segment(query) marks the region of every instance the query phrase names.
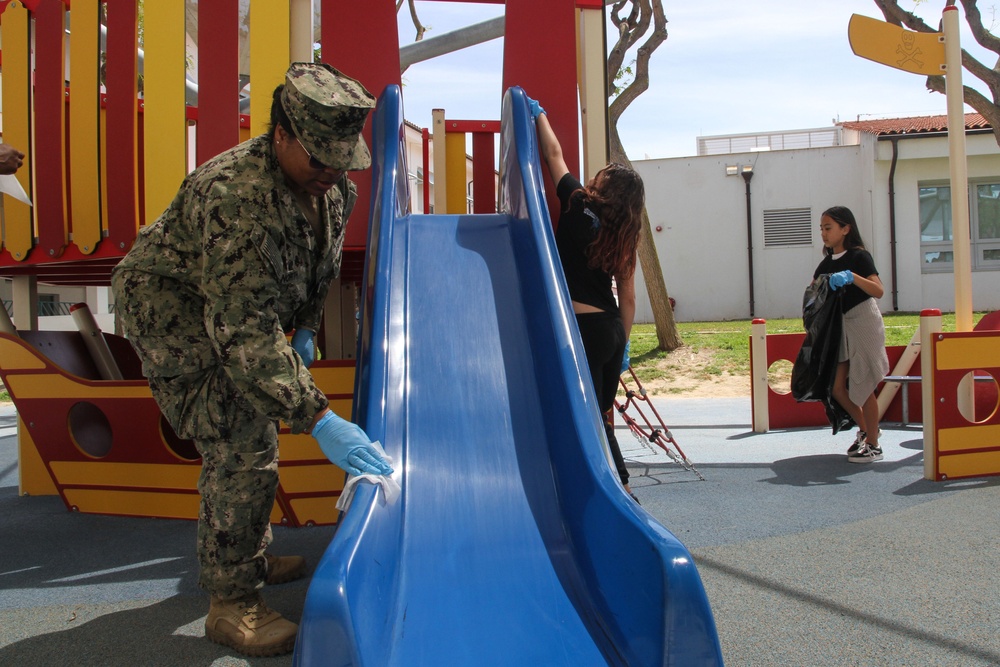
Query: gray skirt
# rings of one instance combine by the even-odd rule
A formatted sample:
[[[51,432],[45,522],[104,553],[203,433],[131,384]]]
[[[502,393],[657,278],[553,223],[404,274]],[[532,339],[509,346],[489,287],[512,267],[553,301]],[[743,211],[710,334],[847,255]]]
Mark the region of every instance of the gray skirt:
[[[851,402],[861,407],[889,371],[889,364],[885,348],[885,332],[883,319],[875,299],[869,298],[843,314],[843,333],[840,346],[839,361],[848,361],[848,394]]]

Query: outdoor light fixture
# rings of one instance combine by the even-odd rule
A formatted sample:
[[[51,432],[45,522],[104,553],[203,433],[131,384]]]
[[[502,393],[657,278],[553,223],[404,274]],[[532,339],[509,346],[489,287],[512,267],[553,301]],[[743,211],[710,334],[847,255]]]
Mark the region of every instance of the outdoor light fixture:
[[[737,175],[738,171],[738,165],[726,165],[726,175],[729,176]]]

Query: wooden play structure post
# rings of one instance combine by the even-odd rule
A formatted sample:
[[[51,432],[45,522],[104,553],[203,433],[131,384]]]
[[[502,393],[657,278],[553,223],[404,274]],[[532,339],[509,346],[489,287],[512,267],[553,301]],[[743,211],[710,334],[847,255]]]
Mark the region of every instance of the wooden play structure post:
[[[240,70],[240,6],[238,0],[202,0],[198,7],[198,105],[189,107],[185,67],[186,16],[182,2],[146,2],[142,68],[144,93],[139,97],[138,2],[118,1],[100,26],[101,0],[74,0],[66,29],[68,1],[0,0],[0,37],[3,47],[4,140],[27,154],[17,178],[35,206],[8,199],[0,248],[0,274],[13,278],[14,318],[2,318],[0,329],[21,334],[0,336],[0,372],[16,405],[22,493],[59,494],[68,507],[82,512],[191,518],[197,514],[197,453],[164,422],[128,340],[99,330],[92,316],[75,332],[38,332],[38,284],[107,287],[113,267],[129,250],[142,226],[153,223],[169,204],[189,169],[267,128],[273,88],[281,83],[289,62],[313,60],[312,3],[321,3],[321,59],[362,82],[376,96],[390,84],[401,85],[396,5],[392,0],[250,0],[249,72]],[[502,86],[495,92],[498,110],[505,89],[516,84],[543,101],[556,132],[562,137],[567,165],[579,174],[579,103],[584,115],[585,178],[606,163],[606,101],[602,0],[506,0]],[[325,358],[309,369],[337,412],[346,418],[351,414],[356,338],[356,286],[367,239],[371,171],[352,173],[360,194],[346,232],[342,280],[330,288],[323,324]],[[311,438],[281,428],[281,480],[272,520],[288,524],[336,523],[335,499],[342,487],[344,474],[332,468]],[[447,195],[467,208],[465,132],[473,133],[473,200],[477,213],[496,210],[493,121],[475,121],[479,130],[457,124],[449,138],[443,111],[434,123],[442,128],[434,172],[439,178],[437,212],[448,211]],[[250,115],[240,114],[240,82],[250,74]],[[78,446],[90,431],[100,435],[99,448]],[[462,170],[452,194],[446,186],[448,169]],[[98,80],[102,33],[106,66],[104,81]],[[558,207],[553,184],[547,183],[551,213]],[[370,122],[363,133],[371,146]],[[105,350],[86,349],[103,341]],[[449,151],[461,157],[445,163]]]
[[[752,319],[750,340],[751,364],[751,383],[752,419],[753,431],[757,433],[766,433],[769,429],[768,382],[768,370],[766,340],[766,320],[762,318]]]
[[[447,191],[447,151],[440,148],[446,145],[445,110],[437,108],[432,110],[432,126],[431,130],[434,146],[439,148],[433,151],[434,192],[433,203],[434,211],[440,213],[447,211],[448,204]],[[429,180],[429,175],[425,174],[425,178]]]
[[[14,277],[12,285],[13,307],[13,320],[18,329],[27,330],[37,330],[38,316],[38,281],[36,277],[28,275],[19,275]]]
[[[964,111],[964,87],[962,81],[963,68],[959,32],[958,8],[954,5],[948,5],[943,8],[942,19],[946,72],[945,76],[947,105],[951,201],[953,258],[954,268],[956,332],[972,332],[971,248],[968,191],[968,173]]]
[[[606,57],[607,52],[604,4],[603,0],[578,0],[578,75],[583,142],[583,164],[584,180],[595,175],[608,162],[608,117]]]
[[[921,385],[924,461],[924,479],[935,480],[935,456],[936,446],[935,441],[933,371],[933,360],[931,352],[934,335],[942,330],[942,318],[941,311],[937,309],[926,309],[921,312],[919,329],[921,349],[925,352],[921,356]]]

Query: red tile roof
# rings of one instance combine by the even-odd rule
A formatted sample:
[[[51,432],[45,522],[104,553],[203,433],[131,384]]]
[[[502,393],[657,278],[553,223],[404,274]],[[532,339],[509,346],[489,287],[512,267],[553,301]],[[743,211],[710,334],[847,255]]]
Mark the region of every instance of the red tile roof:
[[[891,118],[866,121],[851,121],[839,123],[842,127],[878,135],[895,135],[902,134],[943,132],[947,130],[947,115],[942,115],[898,118]],[[966,129],[989,129],[990,125],[981,114],[975,113],[965,114],[965,123]]]

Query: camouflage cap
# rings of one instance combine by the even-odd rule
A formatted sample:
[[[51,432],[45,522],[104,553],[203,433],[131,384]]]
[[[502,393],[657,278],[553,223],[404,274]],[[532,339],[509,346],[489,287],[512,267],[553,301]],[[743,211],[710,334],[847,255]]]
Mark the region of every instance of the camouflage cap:
[[[285,85],[281,95],[281,104],[292,125],[293,131],[311,156],[331,168],[342,170],[361,170],[370,166],[371,160],[369,150],[361,134],[369,112],[375,105],[375,99],[358,81],[343,74],[328,64],[298,62],[292,64],[286,72]]]

